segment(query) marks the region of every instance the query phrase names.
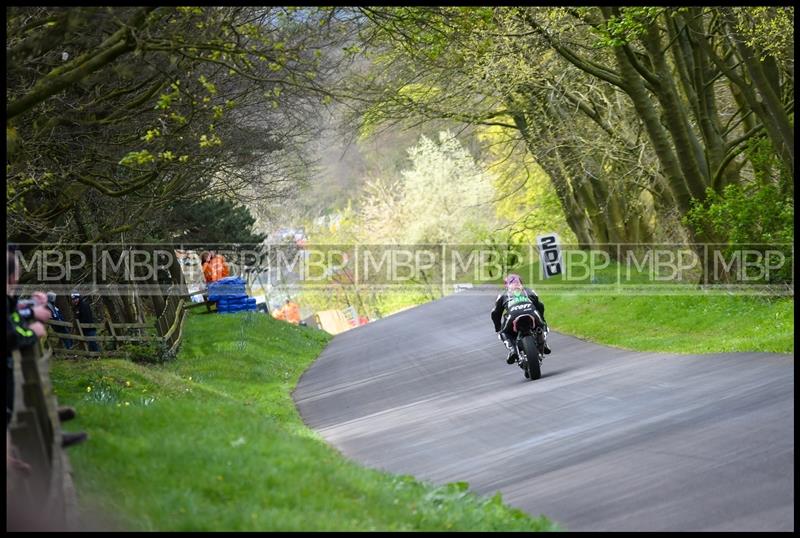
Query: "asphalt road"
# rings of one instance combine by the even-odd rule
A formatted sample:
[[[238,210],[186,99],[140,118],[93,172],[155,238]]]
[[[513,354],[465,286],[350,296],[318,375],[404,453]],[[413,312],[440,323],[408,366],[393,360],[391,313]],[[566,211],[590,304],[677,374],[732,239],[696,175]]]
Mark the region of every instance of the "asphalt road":
[[[788,531],[794,530],[794,361],[791,355],[752,353],[689,355],[632,352],[601,346],[551,331],[548,341],[555,352],[544,359],[542,379],[528,382],[518,366],[505,364],[505,350],[496,337],[488,314],[495,296],[464,292],[337,335],[300,380],[293,397],[305,422],[349,458],[361,464],[438,483],[468,481],[473,492],[488,496],[500,490],[506,502],[535,516],[542,513],[570,531]]]

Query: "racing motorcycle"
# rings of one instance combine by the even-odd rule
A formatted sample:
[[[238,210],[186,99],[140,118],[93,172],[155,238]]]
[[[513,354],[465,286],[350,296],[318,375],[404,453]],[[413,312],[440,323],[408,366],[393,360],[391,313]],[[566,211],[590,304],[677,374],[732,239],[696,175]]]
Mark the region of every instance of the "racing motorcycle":
[[[538,311],[533,310],[531,314],[522,314],[512,321],[512,326],[517,335],[515,343],[516,350],[519,358],[517,362],[524,372],[525,378],[532,380],[541,378],[541,367],[544,354],[544,345],[545,341],[544,324]]]

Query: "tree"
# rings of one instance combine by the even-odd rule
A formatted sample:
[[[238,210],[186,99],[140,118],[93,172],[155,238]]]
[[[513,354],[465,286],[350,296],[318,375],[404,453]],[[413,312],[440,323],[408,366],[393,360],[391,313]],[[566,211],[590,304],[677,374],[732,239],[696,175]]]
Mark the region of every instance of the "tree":
[[[666,223],[678,223],[696,200],[745,180],[753,164],[744,150],[751,139],[767,136],[786,169],[793,171],[792,109],[793,65],[786,41],[771,50],[753,36],[758,25],[788,29],[794,11],[716,8],[509,8],[366,8],[362,10],[372,23],[363,39],[372,47],[375,70],[356,81],[363,97],[373,97],[363,109],[366,126],[404,119],[450,118],[476,125],[495,125],[517,130],[529,151],[553,181],[567,219],[579,242],[585,245],[676,237]],[[692,230],[680,230],[677,238],[690,241]],[[771,15],[782,15],[777,26],[765,23]]]
[[[255,219],[246,207],[236,205],[231,201],[223,199],[208,198],[184,204],[177,204],[167,210],[164,221],[164,227],[169,230],[180,230],[173,238],[174,243],[216,243],[239,244],[253,246],[258,245],[264,241],[265,235],[255,233],[253,229]]]
[[[215,7],[14,7],[7,9],[7,237],[23,243],[76,242],[88,256],[96,244],[116,241],[116,253],[141,243],[171,243],[176,233],[186,231],[186,223],[163,217],[183,205],[210,198],[246,202],[285,199],[307,175],[305,145],[317,129],[318,110],[330,95],[326,88],[348,60],[337,47],[347,38],[348,24],[338,9],[229,6]],[[179,283],[181,274],[176,263],[169,266],[169,278]],[[90,267],[71,282],[82,282],[93,274]],[[123,274],[108,276],[122,284]]]
[[[622,145],[623,134],[608,127],[619,123],[619,117],[604,117],[607,111],[614,111],[619,116],[631,115],[614,98],[596,85],[575,78],[574,71],[566,78],[564,64],[554,54],[530,54],[540,45],[517,37],[519,23],[513,10],[469,9],[423,9],[368,11],[376,26],[369,40],[382,43],[375,56],[376,74],[360,78],[356,83],[364,95],[375,95],[374,99],[364,112],[366,128],[377,122],[405,118],[446,118],[480,126],[504,128],[517,133],[517,137],[551,178],[565,215],[581,245],[650,239],[653,203],[642,192],[650,189],[658,193],[657,177],[631,173],[648,169],[648,161],[641,158],[643,151],[634,131]],[[414,23],[419,29],[410,32],[397,32],[394,28]],[[592,96],[591,106],[582,103],[580,98],[586,95]],[[531,64],[530,57],[541,59]]]
[[[50,8],[13,7],[8,12],[7,143],[9,150],[7,193],[10,235],[39,241],[53,232],[61,236],[73,229],[81,241],[102,240],[124,229],[135,230],[156,212],[177,201],[223,194],[244,199],[285,197],[290,185],[303,177],[303,145],[315,128],[315,108],[326,94],[325,85],[340,64],[327,57],[334,44],[344,36],[341,21],[331,19],[336,10],[250,7]],[[113,204],[141,217],[140,223],[99,218],[95,226],[85,225],[86,237],[71,222]]]
[[[475,161],[451,132],[442,130],[435,141],[423,134],[416,145],[407,150],[412,168],[401,171],[401,178],[387,184],[372,183],[360,214],[362,226],[375,241],[407,244],[474,241],[493,226],[494,220],[492,203],[494,196],[491,177]]]
[[[574,244],[576,239],[566,220],[557,195],[546,172],[534,161],[531,155],[516,138],[512,129],[494,126],[484,128],[479,131],[479,137],[488,145],[487,168],[494,175],[495,199],[495,211],[498,222],[498,229],[489,234],[498,242],[506,244],[534,244],[537,236],[545,233],[556,232],[565,244]]]

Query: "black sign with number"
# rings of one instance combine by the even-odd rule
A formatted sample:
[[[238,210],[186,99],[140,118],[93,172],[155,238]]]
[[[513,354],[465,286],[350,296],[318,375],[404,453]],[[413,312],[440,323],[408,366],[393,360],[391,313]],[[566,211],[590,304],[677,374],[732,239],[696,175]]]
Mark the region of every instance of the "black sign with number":
[[[548,278],[562,273],[562,264],[560,248],[557,234],[553,233],[537,237],[537,244],[539,249],[542,271],[542,278]]]

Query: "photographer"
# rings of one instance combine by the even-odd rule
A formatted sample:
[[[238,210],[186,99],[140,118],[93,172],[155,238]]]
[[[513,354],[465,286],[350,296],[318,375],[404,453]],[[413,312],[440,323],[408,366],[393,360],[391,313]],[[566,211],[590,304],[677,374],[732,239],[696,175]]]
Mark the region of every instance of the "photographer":
[[[14,363],[12,354],[14,350],[22,349],[38,344],[39,338],[46,337],[47,329],[43,322],[49,321],[54,314],[47,305],[49,299],[55,299],[42,292],[34,292],[31,299],[19,301],[14,294],[19,275],[14,252],[7,248],[7,401],[7,429],[13,415],[15,382],[13,369]],[[67,447],[85,441],[88,437],[85,432],[62,432],[62,447]],[[75,411],[72,407],[62,406],[57,409],[59,419],[62,423],[75,417]],[[25,464],[15,460],[17,464]]]
[[[70,298],[74,317],[82,324],[94,324],[94,320],[90,304],[76,289],[71,292]],[[84,336],[91,337],[96,336],[97,333],[95,328],[86,327],[82,329]],[[97,341],[88,341],[88,347],[90,352],[99,352],[100,349]]]
[[[13,250],[7,249],[7,428],[13,413],[14,397],[13,351],[37,344],[40,337],[46,336],[47,332],[43,322],[50,319],[51,313],[46,306],[39,304],[34,300],[19,301],[14,294],[19,274]]]

